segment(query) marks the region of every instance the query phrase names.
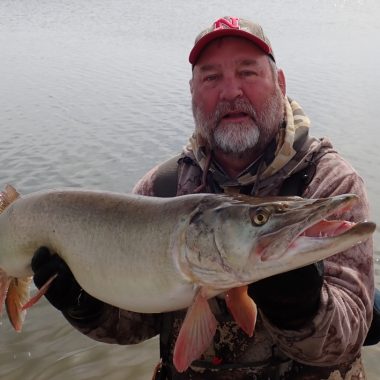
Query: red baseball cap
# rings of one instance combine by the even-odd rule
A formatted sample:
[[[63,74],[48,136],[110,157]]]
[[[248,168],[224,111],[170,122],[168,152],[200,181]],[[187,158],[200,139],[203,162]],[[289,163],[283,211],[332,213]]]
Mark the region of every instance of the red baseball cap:
[[[269,40],[264,33],[262,28],[259,24],[243,19],[229,16],[225,16],[215,21],[211,26],[200,33],[196,38],[194,46],[189,55],[189,60],[192,65],[195,65],[199,57],[206,45],[215,39],[226,36],[232,36],[241,37],[249,40],[252,42],[267,54],[275,62],[274,54]]]

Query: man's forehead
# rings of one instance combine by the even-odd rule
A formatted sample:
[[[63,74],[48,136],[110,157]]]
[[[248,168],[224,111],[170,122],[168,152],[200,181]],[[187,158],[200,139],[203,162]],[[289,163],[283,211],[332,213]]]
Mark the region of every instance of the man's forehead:
[[[209,43],[203,50],[197,62],[201,62],[207,59],[211,59],[218,56],[221,52],[226,51],[233,51],[234,57],[242,57],[239,59],[248,58],[258,60],[259,57],[268,57],[264,52],[253,43],[244,38],[236,37],[227,37],[222,37],[215,40]]]
[[[260,61],[254,58],[238,58],[238,57],[235,59],[232,58],[230,64],[234,65],[236,67],[255,67],[260,66]],[[205,72],[217,69],[221,69],[224,65],[216,60],[214,61],[216,62],[209,62],[201,63],[203,62],[198,63],[195,67],[201,72]]]

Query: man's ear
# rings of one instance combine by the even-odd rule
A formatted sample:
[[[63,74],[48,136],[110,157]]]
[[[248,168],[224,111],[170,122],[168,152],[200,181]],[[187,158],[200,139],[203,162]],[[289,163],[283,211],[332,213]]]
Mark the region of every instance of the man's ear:
[[[193,79],[192,77],[189,81],[190,89],[191,94],[193,94]]]
[[[277,72],[279,86],[283,95],[285,96],[286,94],[286,82],[285,75],[282,69],[278,69]]]

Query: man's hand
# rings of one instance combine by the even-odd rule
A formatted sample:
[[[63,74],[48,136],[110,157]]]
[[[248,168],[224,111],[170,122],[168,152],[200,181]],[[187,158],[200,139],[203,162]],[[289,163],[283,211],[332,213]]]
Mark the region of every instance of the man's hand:
[[[287,329],[297,329],[301,327],[315,316],[319,307],[321,290],[323,282],[323,278],[324,268],[323,261],[261,280],[250,285],[248,292],[268,320],[277,327]]]
[[[34,282],[38,289],[45,284],[53,275],[57,274],[57,276],[52,282],[45,295],[49,302],[67,317],[75,320],[88,321],[93,320],[101,314],[104,303],[91,296],[82,289],[74,277],[71,271],[65,262],[56,254],[52,254],[47,247],[40,247],[35,253],[32,259],[31,265],[34,272]]]

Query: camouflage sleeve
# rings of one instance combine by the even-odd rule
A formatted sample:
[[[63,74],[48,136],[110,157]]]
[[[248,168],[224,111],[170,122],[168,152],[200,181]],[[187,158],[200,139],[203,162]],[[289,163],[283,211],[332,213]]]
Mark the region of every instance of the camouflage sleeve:
[[[157,166],[153,168],[144,175],[136,184],[132,190],[132,193],[149,196],[154,196],[154,181],[156,177],[157,170],[159,167],[157,164]]]
[[[273,338],[288,356],[304,364],[327,366],[338,363],[351,362],[359,353],[369,328],[372,317],[374,290],[373,255],[373,243],[371,239],[350,249],[324,260],[325,268],[325,273],[320,305],[317,315],[303,329],[295,331],[279,329],[272,325],[264,318],[265,324]],[[336,153],[328,153],[317,163],[317,171],[311,183],[305,191],[304,196],[308,198],[321,198],[346,193],[356,193],[359,197],[359,201],[354,208],[339,215],[339,219],[345,219],[351,221],[361,221],[369,219],[369,206],[363,181],[351,166]]]
[[[89,323],[88,321],[75,320],[70,318],[69,321],[74,327],[82,333],[95,340],[106,343],[111,343],[125,345],[139,343],[159,334],[160,326],[160,314],[148,314],[136,313],[120,309],[111,305],[105,304],[102,312],[99,317]]]

